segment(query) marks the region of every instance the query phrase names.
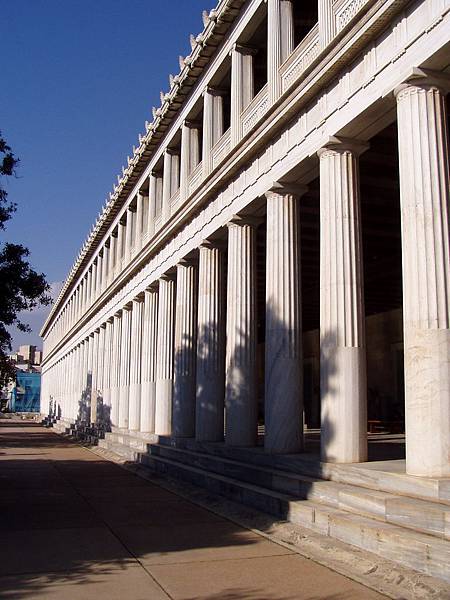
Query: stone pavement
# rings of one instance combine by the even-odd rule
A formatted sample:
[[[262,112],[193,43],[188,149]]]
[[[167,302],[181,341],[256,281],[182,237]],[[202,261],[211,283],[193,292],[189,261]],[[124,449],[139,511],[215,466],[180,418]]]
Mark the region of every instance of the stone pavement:
[[[11,599],[118,599],[235,600],[239,599],[262,600],[327,599],[331,600],[376,599],[384,596],[231,522],[149,482],[36,424],[0,419],[0,598]]]

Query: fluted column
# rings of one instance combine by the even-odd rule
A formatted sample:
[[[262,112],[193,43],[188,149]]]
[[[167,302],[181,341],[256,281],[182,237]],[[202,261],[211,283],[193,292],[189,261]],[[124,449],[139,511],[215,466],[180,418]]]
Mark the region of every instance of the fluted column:
[[[162,215],[163,221],[167,221],[170,217],[170,199],[173,191],[172,188],[172,167],[173,169],[172,160],[173,156],[172,152],[167,148],[164,152],[164,166],[163,179],[162,202]]]
[[[198,329],[197,340],[196,386],[196,440],[201,441],[222,441],[224,434],[224,399],[225,377],[225,326],[224,253],[219,245],[206,241],[200,246],[199,253]]]
[[[257,434],[256,358],[256,225],[253,220],[242,217],[234,217],[228,226],[228,255],[226,367],[226,390],[225,394],[226,414],[226,444],[233,446],[251,446],[256,444]]]
[[[368,146],[359,142],[335,138],[318,152],[320,159],[320,219],[321,223],[320,272],[320,334],[321,356],[321,452],[323,461],[336,462],[361,462],[367,460],[367,398],[364,291],[359,186],[358,154]]]
[[[107,288],[108,284],[108,272],[110,267],[109,264],[109,247],[105,244],[103,248],[102,272],[101,283],[101,290],[102,294]]]
[[[267,56],[267,65],[268,85],[269,103],[274,104],[281,94],[281,79],[278,71],[282,61],[282,54],[281,23],[282,19],[281,8],[282,0],[268,0],[268,17]]]
[[[103,417],[104,423],[109,430],[111,423],[111,373],[112,369],[111,364],[113,337],[113,320],[108,320],[105,325],[104,344],[103,376]]]
[[[124,254],[125,246],[125,227],[124,223],[119,221],[118,226],[118,232],[116,246],[116,252],[115,271],[116,275],[120,274],[122,270]]]
[[[105,350],[105,325],[101,325],[99,331],[98,349],[97,372],[97,400],[98,404],[97,409],[97,419],[102,423],[103,417],[104,391],[104,372]]]
[[[125,233],[125,244],[124,261],[126,266],[130,262],[133,245],[133,229],[134,213],[130,206],[128,207],[127,212],[126,226]]]
[[[301,274],[300,235],[299,208],[300,197],[306,189],[284,187],[277,184],[267,194],[267,247],[266,284],[265,409],[265,435],[264,444],[266,452],[279,453],[293,453],[301,451],[303,447],[303,388],[302,363]]]
[[[214,124],[214,98],[211,90],[207,87],[203,94],[203,158],[203,176],[206,177],[211,172],[213,165],[211,152],[214,144],[213,132]]]
[[[120,346],[120,370],[119,393],[119,427],[124,428],[129,428],[129,410],[130,388],[130,358],[132,341],[131,334],[132,312],[130,306],[125,306],[122,311],[122,332]]]
[[[177,266],[176,305],[174,355],[173,429],[173,435],[180,437],[193,437],[195,433],[195,411],[196,395],[195,384],[197,337],[197,270],[196,265],[189,261],[182,261]]]
[[[181,130],[181,154],[180,159],[181,163],[180,168],[180,195],[182,199],[187,198],[188,194],[189,176],[191,169],[191,149],[190,147],[191,129],[188,123],[184,120]]]
[[[148,219],[147,230],[150,239],[153,235],[155,230],[155,222],[157,206],[157,176],[152,172],[149,177],[149,200]]]
[[[143,303],[141,298],[133,300],[132,307],[132,318],[131,335],[132,342],[131,346],[130,367],[130,397],[129,430],[140,431],[141,402],[141,365],[142,343],[142,331]]]
[[[145,291],[144,306],[143,338],[142,359],[141,415],[141,431],[154,433],[155,429],[156,380],[157,355],[158,351],[157,341],[158,323],[158,291],[154,286]]]
[[[115,276],[115,272],[117,263],[117,235],[112,234],[110,238],[110,244],[108,266],[108,275],[107,282],[109,286],[113,281]]]
[[[137,200],[135,220],[134,245],[134,250],[135,254],[140,250],[142,246],[143,236],[143,213],[144,207],[143,205],[144,201],[144,197],[142,192],[138,192],[137,196]]]
[[[242,123],[241,114],[243,110],[250,102],[254,95],[253,58],[256,50],[236,44],[231,52],[231,145],[234,146],[239,142],[242,136]]]
[[[102,265],[103,259],[101,254],[98,254],[97,259],[96,280],[95,294],[95,298],[98,298],[101,294],[102,272],[103,268]]]
[[[294,37],[294,25],[293,0],[280,0],[281,4],[280,8],[281,12],[281,62],[284,62],[290,55],[293,51],[295,46]]]
[[[332,0],[318,0],[318,14],[319,36],[319,43],[321,49],[325,48],[335,36],[335,26],[332,8]]]
[[[213,167],[212,152],[213,147],[223,134],[223,99],[221,91],[207,86],[203,95],[204,100],[203,121],[203,139],[202,146],[203,150],[202,154],[203,176],[205,177],[211,172]]]
[[[175,283],[170,277],[164,276],[159,279],[158,339],[157,371],[156,390],[155,433],[158,435],[171,435],[172,431],[172,404],[173,382],[174,322],[175,294]]]
[[[436,79],[430,76],[412,80],[396,91],[397,101],[401,209],[402,225],[403,291],[406,452],[406,471],[411,475],[435,477],[450,477],[450,291],[449,210],[449,144],[446,118],[445,93],[450,87],[450,78],[442,79],[440,73]]]
[[[111,422],[112,426],[119,426],[119,406],[120,396],[119,392],[120,378],[121,354],[122,322],[122,313],[121,312],[114,314],[113,327],[113,337],[111,351],[110,383],[111,393]]]

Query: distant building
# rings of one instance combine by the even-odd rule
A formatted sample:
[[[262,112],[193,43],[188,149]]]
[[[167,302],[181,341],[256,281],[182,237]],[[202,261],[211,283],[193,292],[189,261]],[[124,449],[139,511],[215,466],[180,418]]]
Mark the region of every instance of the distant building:
[[[35,358],[36,346],[30,345],[23,345],[19,347],[19,353],[25,360],[25,361],[30,363],[31,364],[35,364]]]
[[[10,412],[40,412],[40,398],[41,376],[40,372],[26,372],[18,370],[16,374],[16,381],[11,385],[8,396],[9,396],[8,408]]]

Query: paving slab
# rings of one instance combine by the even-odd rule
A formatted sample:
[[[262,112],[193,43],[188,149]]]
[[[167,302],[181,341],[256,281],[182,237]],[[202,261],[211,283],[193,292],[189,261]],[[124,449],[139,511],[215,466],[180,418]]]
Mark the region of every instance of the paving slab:
[[[150,567],[150,571],[166,590],[174,600],[233,600],[237,599],[254,600],[376,600],[383,596],[332,571],[326,570],[311,561],[297,555],[293,554],[286,556],[256,557],[246,560],[232,560],[210,561],[177,565],[175,569],[170,565],[157,565]]]
[[[0,598],[44,600],[103,600],[154,600],[183,598],[212,600],[265,599],[329,599],[379,598],[383,596],[325,567],[299,557],[295,552],[212,512],[99,457],[88,450],[48,430],[29,423],[5,423],[0,421]]]
[[[166,600],[170,599],[157,582],[139,565],[127,565],[119,569],[106,567],[94,570],[85,569],[78,571],[67,573],[28,574],[12,577],[0,577],[0,598],[6,598],[10,600],[29,600],[38,598],[44,600],[125,600]]]

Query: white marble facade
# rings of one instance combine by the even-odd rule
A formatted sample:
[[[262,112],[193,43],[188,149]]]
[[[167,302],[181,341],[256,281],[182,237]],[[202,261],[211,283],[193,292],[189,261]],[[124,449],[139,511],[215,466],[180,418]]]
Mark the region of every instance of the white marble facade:
[[[191,40],[192,53],[180,61],[180,74],[174,76],[133,152],[81,250],[42,331],[45,349],[41,405],[65,420],[107,421],[109,426],[160,435],[222,441],[236,447],[256,444],[258,419],[257,312],[265,305],[264,365],[265,449],[271,453],[295,453],[303,450],[302,302],[310,291],[302,289],[302,203],[312,181],[319,180],[320,230],[319,297],[321,357],[322,460],[334,462],[359,462],[367,460],[366,344],[359,160],[381,128],[396,122],[398,131],[404,338],[405,412],[408,473],[421,476],[450,477],[450,348],[449,157],[447,94],[450,83],[450,0],[318,1],[317,5],[289,0],[220,0],[215,10],[203,15],[204,30]],[[265,266],[264,303],[257,299],[258,241],[263,237]],[[308,11],[310,31],[301,29],[302,10]]]

